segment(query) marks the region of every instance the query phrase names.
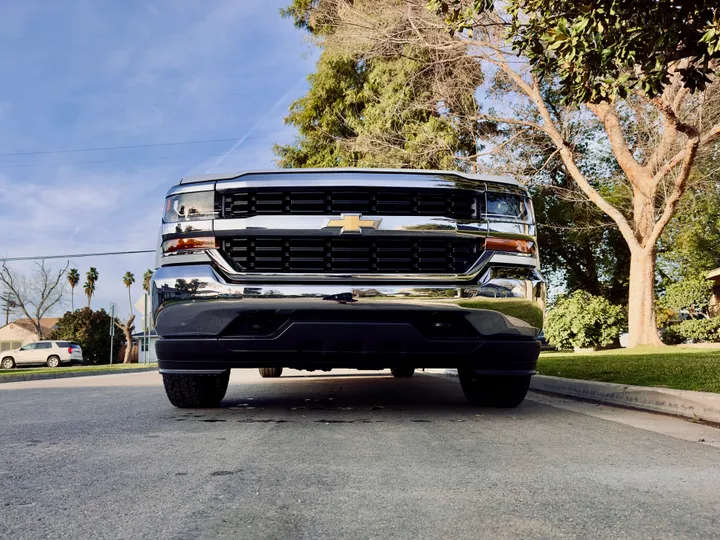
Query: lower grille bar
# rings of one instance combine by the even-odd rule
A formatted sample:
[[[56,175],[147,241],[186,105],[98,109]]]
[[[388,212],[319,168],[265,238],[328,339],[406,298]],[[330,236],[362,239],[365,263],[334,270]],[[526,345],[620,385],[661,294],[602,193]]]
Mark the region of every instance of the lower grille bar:
[[[292,237],[240,236],[221,239],[221,250],[226,259],[236,270],[246,272],[311,273],[383,273],[454,274],[466,272],[478,258],[482,250],[480,239],[471,238],[367,237]]]

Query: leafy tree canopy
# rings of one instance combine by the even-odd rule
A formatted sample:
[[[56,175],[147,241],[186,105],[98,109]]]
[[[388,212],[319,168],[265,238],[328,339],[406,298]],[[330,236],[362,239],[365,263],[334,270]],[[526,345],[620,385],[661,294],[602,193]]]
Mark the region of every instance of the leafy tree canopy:
[[[676,216],[669,224],[660,242],[660,265],[667,278],[675,280],[688,279],[704,275],[709,271],[720,266],[720,187],[714,181],[712,184],[691,188],[687,196],[682,200]]]
[[[606,99],[624,98],[635,90],[640,90],[651,98],[661,94],[670,77],[669,68],[678,60],[683,61],[679,71],[685,88],[704,90],[717,67],[712,61],[720,57],[720,6],[716,0],[699,1],[657,0],[612,0],[601,2],[590,0],[511,0],[502,4],[511,46],[526,56],[539,76],[547,78],[559,77],[565,101],[573,103],[597,103]],[[472,32],[479,22],[479,16],[485,11],[498,8],[492,0],[429,0],[430,10],[443,15],[453,31]]]
[[[381,54],[366,55],[371,44],[347,38],[348,28],[329,24],[333,10],[338,8],[337,3],[306,0],[296,0],[281,14],[293,18],[297,26],[322,39],[318,42],[323,49],[315,72],[309,77],[310,89],[306,95],[292,104],[285,122],[297,128],[299,135],[294,144],[274,147],[280,167],[336,167],[340,166],[454,169],[467,169],[477,148],[477,138],[472,134],[477,128],[475,92],[482,79],[480,68],[470,57],[404,44],[393,47],[391,42]],[[365,6],[377,17],[389,17],[387,24],[400,32],[408,32],[410,27],[401,20],[402,9],[383,9],[401,4],[398,0],[369,3]]]

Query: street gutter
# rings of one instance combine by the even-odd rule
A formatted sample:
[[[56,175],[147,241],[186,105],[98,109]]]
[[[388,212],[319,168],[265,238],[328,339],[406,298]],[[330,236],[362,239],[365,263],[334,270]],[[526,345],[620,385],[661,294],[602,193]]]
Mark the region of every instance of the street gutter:
[[[122,369],[112,370],[106,369],[72,372],[62,372],[62,368],[58,368],[58,373],[23,373],[15,375],[3,375],[0,379],[0,384],[14,382],[43,380],[69,378],[88,376],[104,375],[123,374],[156,371],[158,367],[143,367]]]
[[[720,394],[716,393],[680,390],[658,387],[646,387],[540,375],[534,375],[531,381],[530,389],[539,392],[570,397],[585,400],[684,417],[720,424]],[[452,369],[438,370],[425,371],[432,374],[457,377],[457,370]]]

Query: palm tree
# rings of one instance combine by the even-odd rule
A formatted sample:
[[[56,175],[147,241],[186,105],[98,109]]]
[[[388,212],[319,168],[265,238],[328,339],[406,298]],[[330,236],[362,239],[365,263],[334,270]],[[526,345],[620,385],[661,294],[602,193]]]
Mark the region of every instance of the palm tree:
[[[74,311],[74,289],[79,282],[80,278],[77,268],[73,268],[68,271],[67,278],[68,282],[71,288],[71,310]]]
[[[130,287],[135,281],[134,275],[128,270],[123,277],[123,284],[127,287],[128,291],[128,295],[130,310],[131,315],[133,311],[133,304],[132,306]]]
[[[143,288],[148,295],[150,292],[150,284],[153,273],[153,269],[147,269],[143,275]]]
[[[91,298],[95,291],[95,286],[94,282],[86,281],[84,284],[84,291],[88,299],[88,308],[90,308],[90,304]]]
[[[89,271],[86,274],[86,282],[84,286],[85,293],[88,298],[88,308],[90,308],[91,299],[96,289],[95,284],[99,277],[98,273],[95,267],[91,267]]]
[[[126,346],[124,362],[126,364],[131,362],[131,355],[133,347],[132,342],[132,335],[134,328],[133,324],[135,317],[133,313],[133,307],[131,297],[131,286],[135,281],[134,275],[128,270],[123,277],[123,282],[128,290],[128,296],[130,311],[129,319],[123,324],[116,324],[124,330],[126,341]]]

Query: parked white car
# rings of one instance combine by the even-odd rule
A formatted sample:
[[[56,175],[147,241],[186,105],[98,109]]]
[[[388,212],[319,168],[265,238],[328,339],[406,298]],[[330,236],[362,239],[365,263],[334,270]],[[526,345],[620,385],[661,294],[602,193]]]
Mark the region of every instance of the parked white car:
[[[0,365],[3,369],[10,369],[16,366],[39,364],[43,364],[53,368],[58,367],[62,364],[70,364],[76,361],[81,363],[83,359],[81,346],[76,343],[65,341],[40,341],[27,344],[17,349],[1,352]]]

